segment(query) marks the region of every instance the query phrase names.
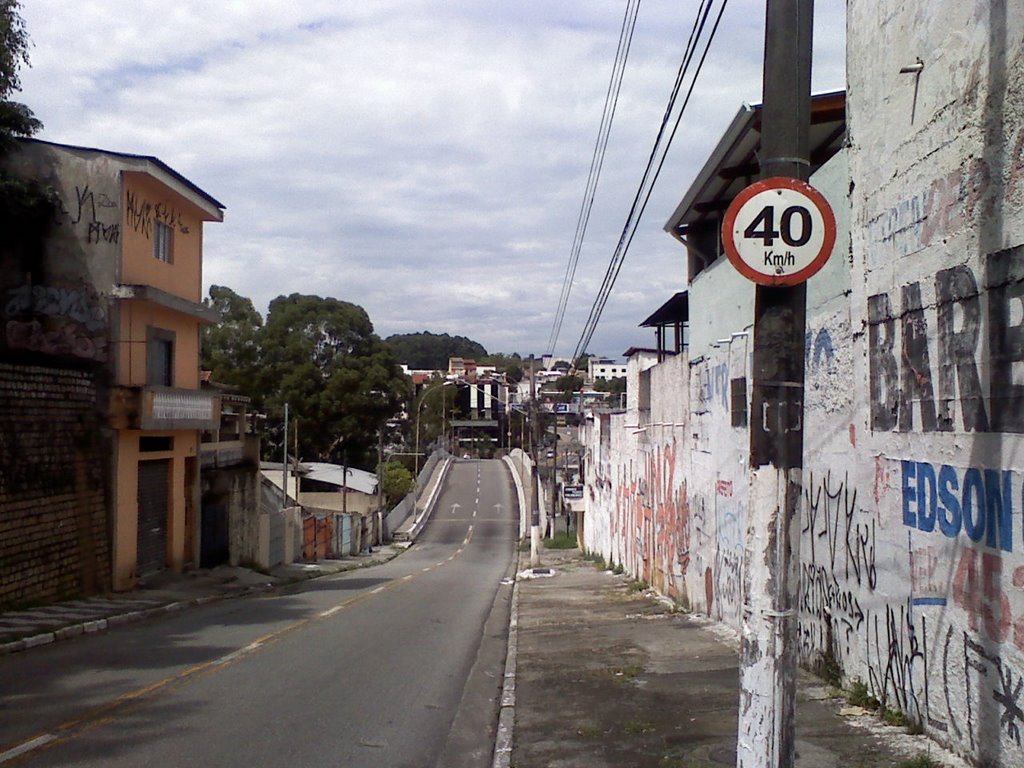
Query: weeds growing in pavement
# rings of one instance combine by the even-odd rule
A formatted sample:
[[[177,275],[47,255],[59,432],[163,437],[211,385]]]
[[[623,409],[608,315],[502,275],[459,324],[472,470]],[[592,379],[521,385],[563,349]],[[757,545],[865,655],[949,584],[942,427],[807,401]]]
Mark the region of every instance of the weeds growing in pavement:
[[[644,735],[648,733],[654,732],[655,729],[653,724],[647,721],[639,720],[629,720],[624,725],[625,732],[631,735]]]
[[[866,709],[875,710],[879,708],[880,704],[879,700],[870,694],[867,684],[858,678],[852,681],[847,696],[847,701],[852,705],[862,707]]]
[[[544,538],[544,544],[545,548],[552,549],[575,549],[578,545],[575,535],[566,533],[556,533],[553,538]]]
[[[896,768],[943,768],[943,764],[936,761],[929,755],[920,752],[917,756],[901,762],[897,764]]]
[[[632,592],[643,592],[649,588],[649,583],[642,579],[632,581],[629,585],[629,590]]]
[[[603,731],[595,724],[591,722],[585,722],[580,724],[576,731],[578,736],[587,739],[591,739],[599,737]]]
[[[841,688],[843,676],[843,670],[831,649],[822,653],[815,659],[812,671],[830,685],[836,688]]]
[[[882,720],[885,724],[893,726],[904,727],[908,726],[909,722],[906,716],[902,711],[885,708],[882,710],[881,717]]]

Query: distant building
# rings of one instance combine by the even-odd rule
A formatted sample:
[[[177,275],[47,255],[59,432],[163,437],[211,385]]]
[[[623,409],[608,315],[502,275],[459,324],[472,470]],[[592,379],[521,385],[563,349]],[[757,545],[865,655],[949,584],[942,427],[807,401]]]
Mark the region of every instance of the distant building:
[[[591,381],[605,380],[606,381],[616,378],[627,376],[627,365],[624,363],[620,363],[610,358],[591,357],[588,361],[588,376]]]

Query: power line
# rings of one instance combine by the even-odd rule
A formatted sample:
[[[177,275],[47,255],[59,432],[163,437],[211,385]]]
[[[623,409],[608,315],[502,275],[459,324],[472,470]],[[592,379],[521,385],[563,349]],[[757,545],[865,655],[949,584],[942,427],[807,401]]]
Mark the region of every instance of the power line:
[[[688,71],[713,5],[712,1],[702,1],[697,14],[665,113],[646,166],[617,245],[611,259],[603,281],[573,355],[573,361],[586,351],[615,282],[632,241],[681,120],[687,106],[724,12],[728,0],[723,0],[714,23],[704,43],[704,48],[686,95],[667,141],[661,144],[682,84]],[[660,152],[656,169],[652,172]]]
[[[547,348],[547,354],[553,353],[560,333],[590,215],[603,164],[604,157],[616,108],[638,14],[640,0],[631,0],[627,5],[622,24],[615,58],[607,90],[598,134],[593,153],[587,182],[578,218],[558,304]]]

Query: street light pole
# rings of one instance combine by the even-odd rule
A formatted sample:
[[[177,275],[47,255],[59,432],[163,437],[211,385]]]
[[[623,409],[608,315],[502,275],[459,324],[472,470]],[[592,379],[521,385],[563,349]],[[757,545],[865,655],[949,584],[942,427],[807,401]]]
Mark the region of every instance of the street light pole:
[[[419,437],[420,435],[420,419],[423,406],[429,394],[435,391],[443,390],[447,386],[451,384],[448,380],[442,383],[429,388],[421,395],[417,408],[415,439],[415,474],[418,480],[419,471],[420,443]],[[442,430],[444,426],[444,413],[442,410]]]

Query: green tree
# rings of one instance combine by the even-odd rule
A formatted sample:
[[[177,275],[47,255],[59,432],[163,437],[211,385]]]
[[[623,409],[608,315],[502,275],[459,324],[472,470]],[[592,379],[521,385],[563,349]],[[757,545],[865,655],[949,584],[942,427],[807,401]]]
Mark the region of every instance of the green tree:
[[[259,379],[259,388],[268,394],[265,406],[272,419],[280,420],[286,402],[297,421],[301,456],[357,466],[372,466],[369,457],[375,454],[377,432],[387,420],[397,414],[408,395],[408,383],[390,349],[376,334],[365,310],[352,303],[331,298],[294,294],[272,300],[261,336],[263,366]]]
[[[256,407],[261,409],[266,394],[254,386],[261,368],[261,353],[260,336],[264,320],[255,309],[251,300],[239,295],[227,287],[214,285],[210,287],[208,298],[203,303],[219,312],[221,319],[219,324],[205,327],[202,332],[201,366],[212,372],[212,378],[215,382],[238,386],[245,390],[244,394],[252,397]]]
[[[42,124],[27,106],[10,98],[22,88],[19,73],[21,66],[30,64],[28,53],[30,42],[20,11],[20,0],[0,0],[0,118],[0,162],[15,149],[19,138],[32,136],[42,128]],[[22,180],[4,171],[0,171],[0,228],[4,233],[5,245],[18,247],[27,242],[38,244],[45,229],[51,222],[57,199],[52,190],[32,180]]]
[[[42,123],[36,119],[31,109],[23,104],[11,100],[11,96],[21,89],[19,71],[21,66],[30,64],[28,52],[30,43],[20,12],[20,0],[0,0],[0,36],[2,43],[0,50],[0,152],[8,152],[15,146],[16,138],[30,136],[42,129]]]
[[[382,490],[386,500],[388,508],[391,508],[401,501],[412,489],[415,483],[414,475],[399,461],[389,461],[382,466],[381,473]]]
[[[627,384],[627,380],[625,376],[604,380],[598,380],[594,382],[594,388],[596,391],[608,393],[612,399],[617,399],[621,394],[626,392]]]
[[[572,401],[572,397],[574,393],[580,391],[584,385],[584,381],[582,377],[575,375],[564,375],[555,380],[554,385],[556,389],[560,392],[559,401],[568,403]]]

